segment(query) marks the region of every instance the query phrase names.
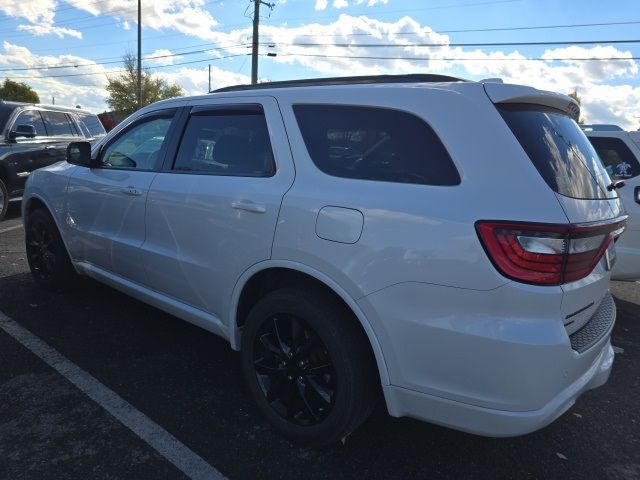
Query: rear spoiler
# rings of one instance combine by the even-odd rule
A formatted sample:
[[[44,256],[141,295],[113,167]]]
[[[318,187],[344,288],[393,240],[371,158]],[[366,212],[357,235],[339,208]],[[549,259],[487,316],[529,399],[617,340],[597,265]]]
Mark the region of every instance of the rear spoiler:
[[[483,83],[486,93],[491,101],[496,104],[512,103],[541,105],[557,109],[566,113],[577,121],[580,115],[580,106],[574,99],[567,95],[537,89],[530,87],[517,85],[496,83]]]

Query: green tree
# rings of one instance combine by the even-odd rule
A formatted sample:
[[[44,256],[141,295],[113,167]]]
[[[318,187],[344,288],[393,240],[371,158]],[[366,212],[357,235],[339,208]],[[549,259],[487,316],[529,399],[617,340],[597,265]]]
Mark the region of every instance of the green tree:
[[[575,100],[578,104],[579,105],[581,105],[581,100],[577,92],[577,89],[572,92],[571,92],[567,95],[569,96]],[[580,117],[580,118],[575,119],[578,124],[582,124],[584,123],[584,119]]]
[[[111,109],[119,114],[127,115],[132,113],[137,110],[137,59],[132,53],[128,53],[123,56],[123,66],[124,72],[114,76],[108,77],[108,83],[106,89],[108,93],[107,103]],[[168,83],[167,81],[157,76],[152,75],[148,70],[141,71],[142,97],[142,107],[160,100],[176,97],[184,94],[183,90],[180,86]]]
[[[0,87],[0,99],[5,100],[32,103],[39,103],[40,101],[38,94],[29,86],[26,83],[11,81],[8,77]]]

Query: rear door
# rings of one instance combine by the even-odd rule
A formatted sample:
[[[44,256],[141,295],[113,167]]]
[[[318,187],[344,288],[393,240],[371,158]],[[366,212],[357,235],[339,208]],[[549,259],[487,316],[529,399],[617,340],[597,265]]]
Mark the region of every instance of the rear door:
[[[627,231],[620,239],[617,245],[619,258],[611,277],[617,280],[640,280],[640,165],[639,161],[640,155],[640,148],[631,141],[625,132],[625,139],[600,135],[589,138],[599,155],[611,177],[615,180],[624,180],[626,185],[618,191],[629,217],[627,221],[628,227]]]
[[[69,115],[63,112],[47,110],[42,110],[41,112],[45,125],[47,131],[48,139],[44,154],[40,159],[40,163],[37,168],[46,166],[66,158],[66,149],[68,144],[73,141],[82,139],[82,136],[76,129],[73,121]]]
[[[168,158],[165,167],[154,180],[150,190],[146,218],[146,239],[142,247],[142,262],[146,267],[149,287],[224,319],[236,280],[247,268],[270,257],[275,228],[283,195],[293,182],[294,168],[282,119],[275,99],[271,97],[243,97],[229,100],[219,99],[196,100],[192,103],[175,158]]]
[[[74,231],[69,237],[69,247],[74,258],[97,266],[134,281],[144,283],[145,279],[139,249],[145,238],[145,210],[149,187],[161,164],[166,150],[167,137],[175,120],[177,108],[153,112],[136,119],[107,141],[98,152],[99,168],[78,167],[70,179],[67,194],[69,224]]]

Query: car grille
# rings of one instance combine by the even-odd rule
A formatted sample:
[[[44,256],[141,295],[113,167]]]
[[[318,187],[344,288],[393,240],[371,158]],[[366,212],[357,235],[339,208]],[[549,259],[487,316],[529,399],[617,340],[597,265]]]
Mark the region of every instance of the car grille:
[[[571,348],[579,353],[583,353],[596,343],[606,334],[610,331],[614,323],[616,316],[616,310],[612,295],[608,292],[601,302],[594,314],[584,326],[570,335]]]

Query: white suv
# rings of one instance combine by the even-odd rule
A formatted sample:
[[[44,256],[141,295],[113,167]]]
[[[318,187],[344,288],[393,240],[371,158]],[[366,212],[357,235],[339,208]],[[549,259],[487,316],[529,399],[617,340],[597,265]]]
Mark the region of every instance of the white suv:
[[[69,146],[67,162],[39,170],[30,177],[23,204],[28,258],[36,282],[48,289],[67,288],[78,274],[89,276],[227,339],[240,352],[248,388],[262,413],[286,436],[300,443],[323,444],[345,437],[367,418],[382,391],[390,415],[409,416],[481,435],[510,437],[540,429],[565,412],[580,394],[607,381],[614,357],[609,341],[616,309],[608,289],[615,240],[626,223],[617,194],[588,140],[569,115],[577,107],[569,97],[515,85],[468,82],[448,77],[419,75],[284,82],[227,88],[208,95],[164,101],[142,109],[113,130],[92,152],[82,141]]]
[[[615,125],[582,125],[583,129],[599,155],[611,177],[615,180],[623,180],[627,184],[620,191],[621,200],[629,216],[628,221],[628,229],[617,244],[619,260],[612,271],[613,280],[632,281],[640,281],[640,131],[628,132]]]

